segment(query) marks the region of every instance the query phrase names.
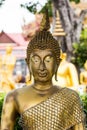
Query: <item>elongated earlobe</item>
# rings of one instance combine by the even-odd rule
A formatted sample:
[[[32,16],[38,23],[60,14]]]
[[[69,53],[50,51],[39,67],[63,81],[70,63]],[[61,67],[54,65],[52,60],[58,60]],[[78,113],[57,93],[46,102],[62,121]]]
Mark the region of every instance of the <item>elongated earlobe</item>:
[[[29,72],[29,81],[31,81],[32,77],[31,71],[29,65],[27,58],[25,58],[25,60],[28,66]]]
[[[33,80],[32,79],[32,73],[31,64],[28,65],[29,73],[30,76],[29,81]]]
[[[57,78],[57,72],[56,70],[55,76],[55,80],[58,81]]]
[[[55,80],[58,81],[57,79],[57,75],[58,65],[56,66],[55,75]]]

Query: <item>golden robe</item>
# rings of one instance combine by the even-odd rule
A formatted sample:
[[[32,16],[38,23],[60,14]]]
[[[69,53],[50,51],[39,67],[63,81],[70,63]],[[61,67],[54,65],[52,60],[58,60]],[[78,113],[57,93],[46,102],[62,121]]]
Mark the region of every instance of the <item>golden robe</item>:
[[[84,121],[84,115],[83,110],[82,108],[80,99],[77,93],[77,92],[74,91],[70,89],[66,88],[63,88],[59,90],[54,94],[44,101],[38,104],[33,107],[26,110],[21,116],[20,121],[19,119],[19,123],[23,128],[23,130],[72,130],[72,127],[76,125],[76,124],[83,123]]]

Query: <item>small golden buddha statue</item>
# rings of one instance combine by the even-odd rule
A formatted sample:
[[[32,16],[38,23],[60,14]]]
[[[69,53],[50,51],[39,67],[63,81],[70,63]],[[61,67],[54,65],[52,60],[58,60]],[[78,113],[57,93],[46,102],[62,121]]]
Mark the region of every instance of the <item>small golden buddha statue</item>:
[[[85,70],[80,73],[80,83],[84,85],[87,85],[87,59],[84,65]]]
[[[27,56],[26,61],[31,75],[33,75],[34,79],[34,83],[31,85],[21,88],[19,88],[8,93],[4,101],[1,120],[1,130],[13,130],[14,128],[14,124],[18,113],[21,117],[19,123],[22,127],[25,130],[76,130],[85,130],[83,122],[84,118],[83,110],[82,109],[80,100],[78,94],[73,90],[66,88],[62,88],[58,86],[53,85],[52,82],[52,78],[54,74],[56,80],[56,74],[60,61],[60,48],[57,40],[54,39],[52,35],[48,30],[48,20],[44,21],[45,26],[42,24],[44,27],[38,32],[36,34],[33,38],[29,43],[27,49]]]
[[[6,54],[2,56],[2,69],[6,71],[7,71],[8,75],[12,75],[13,73],[14,67],[16,62],[16,58],[12,53],[12,49],[13,49],[11,45],[7,45],[6,48]]]
[[[6,93],[7,93],[12,90],[15,89],[15,84],[13,80],[9,77],[6,76],[6,73],[3,73],[3,77],[1,74],[0,85],[0,91],[2,91]]]
[[[71,63],[66,60],[67,58],[67,54],[65,53],[61,53],[61,59],[62,59],[58,69],[57,77],[58,79],[57,84],[62,87],[78,87],[79,84],[78,75],[75,65]]]
[[[1,90],[7,93],[8,92],[13,89],[15,88],[15,84],[13,78],[13,72],[15,65],[16,61],[16,57],[12,54],[12,47],[13,46],[10,45],[6,46],[6,54],[2,56],[1,61],[1,67],[0,76],[1,74],[0,78],[1,76],[0,83],[0,90]]]

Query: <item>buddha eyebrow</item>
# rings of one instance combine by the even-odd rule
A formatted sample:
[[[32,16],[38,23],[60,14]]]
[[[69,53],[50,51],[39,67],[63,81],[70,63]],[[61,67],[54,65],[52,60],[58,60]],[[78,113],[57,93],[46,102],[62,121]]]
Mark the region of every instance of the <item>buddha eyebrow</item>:
[[[32,57],[37,56],[40,57],[35,53],[33,53],[31,56]]]
[[[45,56],[45,57],[49,56],[53,57],[53,55],[54,54],[50,53]]]
[[[53,57],[53,52],[49,51],[48,56],[52,55]]]

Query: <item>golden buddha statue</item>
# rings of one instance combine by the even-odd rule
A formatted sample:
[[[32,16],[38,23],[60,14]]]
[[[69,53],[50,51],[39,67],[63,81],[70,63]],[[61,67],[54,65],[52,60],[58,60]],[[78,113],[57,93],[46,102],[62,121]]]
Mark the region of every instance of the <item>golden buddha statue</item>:
[[[85,130],[83,123],[84,119],[84,116],[80,100],[78,95],[75,91],[68,88],[62,88],[58,86],[54,86],[52,83],[52,78],[54,74],[56,80],[56,74],[60,61],[60,48],[57,40],[54,39],[52,35],[48,30],[48,20],[44,22],[45,26],[44,28],[43,28],[38,32],[36,34],[33,38],[29,43],[27,49],[27,56],[26,61],[31,74],[32,74],[34,78],[34,82],[32,85],[21,88],[19,88],[8,93],[4,101],[1,120],[1,130],[13,130],[14,128],[14,124],[18,113],[19,114],[21,115],[19,123],[23,128],[25,130],[72,130],[70,129],[77,130]]]
[[[2,56],[2,64],[3,70],[7,71],[8,75],[12,75],[13,73],[14,67],[16,62],[16,58],[12,53],[12,49],[13,49],[11,45],[10,44],[6,46],[6,54]]]
[[[2,91],[6,93],[7,93],[15,88],[15,84],[11,77],[7,77],[6,74],[8,74],[3,72],[2,76],[1,74],[0,85],[0,91]]]
[[[87,85],[87,59],[84,65],[85,71],[82,71],[80,74],[80,83],[84,85]]]
[[[13,89],[15,88],[15,84],[13,78],[13,72],[15,65],[16,61],[16,57],[12,54],[12,47],[13,46],[10,45],[6,46],[6,54],[2,56],[1,61],[1,69],[0,73],[1,77],[0,82],[0,90],[1,90],[7,93],[8,92]]]
[[[71,63],[66,60],[67,56],[67,54],[65,53],[61,53],[61,59],[62,59],[58,69],[57,76],[58,79],[57,84],[62,87],[78,87],[79,84],[78,75],[75,65]]]

